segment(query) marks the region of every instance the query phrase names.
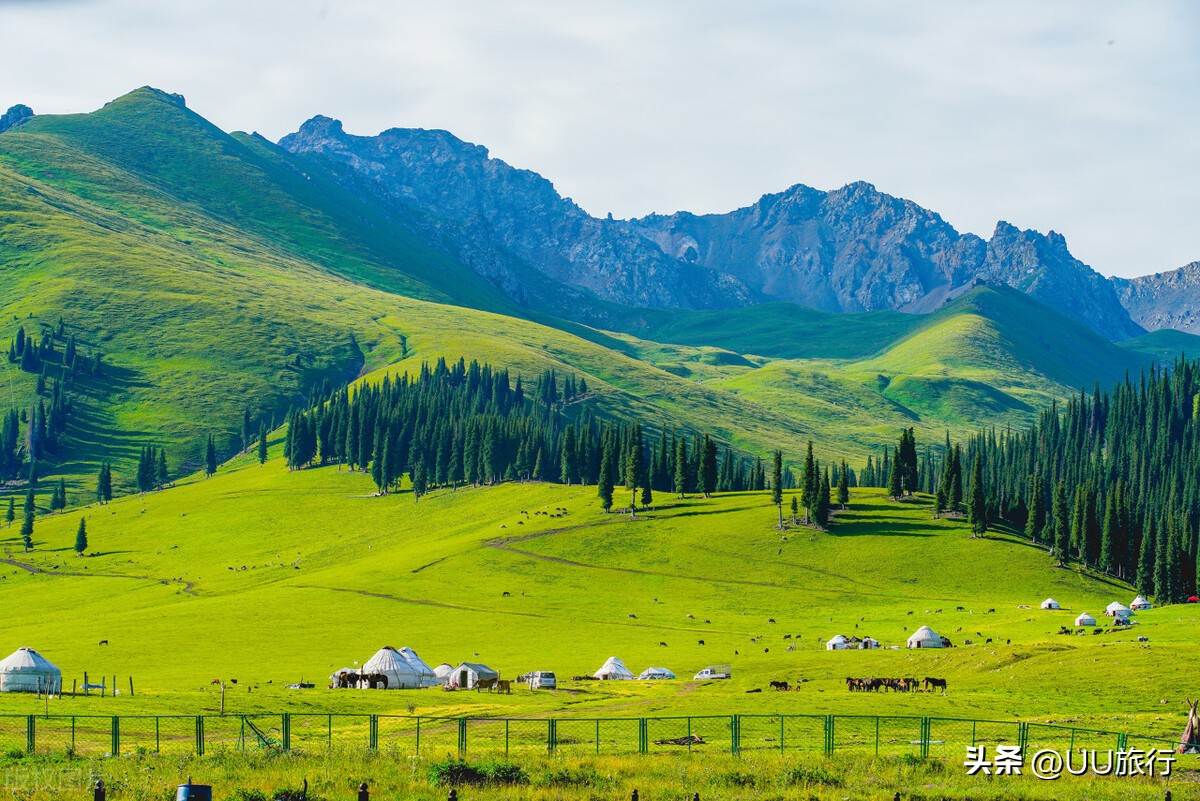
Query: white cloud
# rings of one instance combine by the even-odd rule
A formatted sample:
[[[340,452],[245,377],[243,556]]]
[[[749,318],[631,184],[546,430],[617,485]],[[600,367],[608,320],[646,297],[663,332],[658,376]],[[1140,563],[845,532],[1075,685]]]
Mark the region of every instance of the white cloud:
[[[996,220],[1065,233],[1075,253],[1104,273],[1135,274],[1169,268],[1200,257],[1200,236],[1192,220],[1200,198],[1200,164],[1194,156],[1200,52],[1194,43],[1200,13],[1187,3],[1061,2],[742,2],[586,3],[543,1],[429,3],[305,0],[285,3],[104,0],[41,4],[0,0],[0,103],[26,102],[39,113],[88,110],[143,83],[185,94],[191,107],[226,129],[254,129],[276,139],[316,112],[339,117],[350,131],[369,134],[393,126],[443,127],[518,166],[537,170],[593,213],[627,216],[657,211],[723,211],[799,181],[828,189],[859,178],[932,208],[960,228],[988,235]]]

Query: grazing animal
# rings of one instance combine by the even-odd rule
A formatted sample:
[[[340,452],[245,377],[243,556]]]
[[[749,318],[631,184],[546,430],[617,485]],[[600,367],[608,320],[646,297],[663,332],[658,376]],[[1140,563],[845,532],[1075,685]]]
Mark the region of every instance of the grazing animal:
[[[792,635],[790,634],[786,634],[782,636],[784,640],[787,640],[792,638]]]
[[[228,681],[232,684],[236,685],[238,682],[239,681],[235,678],[232,678]]]
[[[764,648],[764,653],[768,653],[769,652],[769,648]]]
[[[962,606],[957,606],[956,609],[956,611],[961,612],[965,611],[965,608]]]
[[[1138,642],[1143,642],[1147,643],[1149,642],[1149,638],[1145,636],[1139,636],[1137,639]]]
[[[210,681],[210,685],[218,685],[222,682],[221,681],[220,679],[214,679]]]
[[[937,689],[947,690],[947,681],[943,678],[926,677],[924,680],[924,687],[927,691],[932,688]]]
[[[481,689],[486,689],[491,692],[499,679],[493,678],[488,678],[486,679],[480,679],[476,681],[474,688],[477,692]]]
[[[780,691],[787,691],[791,688],[787,681],[781,681],[771,680],[770,683],[770,687],[775,690]]]
[[[495,684],[495,690],[499,693],[506,694],[511,694],[511,681],[507,680],[497,680]]]
[[[914,612],[912,611],[908,611],[907,614],[908,615],[910,616],[914,614]]]
[[[703,640],[698,640],[698,645],[705,645],[705,641]]]
[[[631,613],[626,616],[631,619],[636,619],[636,615]]]
[[[774,624],[776,621],[772,618],[768,618],[768,621],[766,621],[770,624]]]
[[[503,591],[502,593],[502,597],[510,597],[510,592],[508,591]]]
[[[107,646],[110,642],[106,639],[102,639],[104,640],[99,641],[98,645],[101,646]]]
[[[709,619],[705,619],[704,622],[706,624],[711,624],[711,622]]]
[[[995,608],[990,608],[986,610],[985,614],[988,614],[995,613]]]
[[[662,647],[668,647],[666,643],[661,641],[657,644]]]
[[[1011,645],[1011,639],[1006,639],[1006,645]]]
[[[695,619],[693,614],[688,613],[686,616],[687,619]]]
[[[761,693],[763,689],[759,688],[754,688],[756,689],[751,689],[746,691],[747,694],[756,693]]]
[[[969,639],[965,639],[967,640],[964,640],[964,645],[972,645],[973,641]]]
[[[785,650],[788,652],[793,652],[796,650],[796,646],[794,642],[791,644],[789,644]]]

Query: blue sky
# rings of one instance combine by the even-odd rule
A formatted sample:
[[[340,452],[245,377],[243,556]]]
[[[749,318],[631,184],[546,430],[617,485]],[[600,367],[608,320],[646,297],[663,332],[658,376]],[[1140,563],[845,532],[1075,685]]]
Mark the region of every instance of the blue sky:
[[[859,179],[935,210],[958,228],[989,236],[997,220],[1065,234],[1073,253],[1105,274],[1133,275],[1166,270],[1200,258],[1200,162],[1194,142],[1200,129],[1200,5],[1178,2],[753,2],[424,2],[197,0],[175,3],[146,0],[0,0],[0,106],[23,101],[39,113],[91,110],[143,83],[184,94],[194,109],[225,129],[256,130],[275,140],[318,112],[341,119],[350,133],[372,134],[389,127],[444,128],[489,148],[494,156],[541,173],[590,212],[624,217],[656,212],[730,210],[797,182],[828,189]]]

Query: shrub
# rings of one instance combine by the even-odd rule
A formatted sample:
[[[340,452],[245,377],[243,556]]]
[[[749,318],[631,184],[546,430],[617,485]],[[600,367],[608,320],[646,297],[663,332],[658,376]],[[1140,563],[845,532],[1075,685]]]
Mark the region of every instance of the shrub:
[[[546,785],[560,787],[600,787],[606,784],[605,780],[595,769],[588,767],[581,767],[575,770],[565,767],[561,767],[546,773],[541,783]]]
[[[236,788],[231,797],[231,801],[269,801],[268,797],[263,791],[256,789]]]
[[[830,773],[826,767],[809,768],[804,766],[796,766],[785,771],[784,778],[786,784],[803,786],[818,785],[830,787],[838,787],[842,785],[842,780]]]
[[[528,774],[517,764],[501,762],[486,762],[475,764],[460,760],[449,759],[434,763],[430,768],[429,781],[435,786],[479,785],[484,784],[515,785],[529,783]]]

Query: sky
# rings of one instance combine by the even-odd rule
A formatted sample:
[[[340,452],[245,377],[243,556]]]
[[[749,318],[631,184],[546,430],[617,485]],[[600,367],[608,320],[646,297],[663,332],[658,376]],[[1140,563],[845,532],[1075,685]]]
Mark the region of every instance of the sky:
[[[936,211],[957,228],[988,237],[997,221],[1066,235],[1072,253],[1104,274],[1132,276],[1171,269],[1200,258],[1200,162],[1195,145],[1200,124],[1200,3],[1042,0],[994,2],[801,1],[493,0],[452,1],[283,0],[0,0],[0,109],[20,101],[39,113],[84,112],[144,84],[185,95],[190,108],[227,130],[257,131],[276,140],[316,113],[339,118],[348,132],[369,135],[391,127],[443,128],[513,165],[538,171],[592,214],[631,217],[654,212],[725,212],[797,183],[829,190],[860,179]]]

